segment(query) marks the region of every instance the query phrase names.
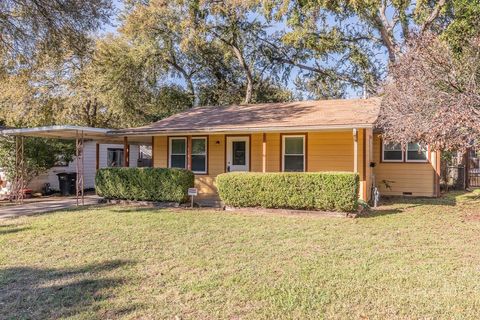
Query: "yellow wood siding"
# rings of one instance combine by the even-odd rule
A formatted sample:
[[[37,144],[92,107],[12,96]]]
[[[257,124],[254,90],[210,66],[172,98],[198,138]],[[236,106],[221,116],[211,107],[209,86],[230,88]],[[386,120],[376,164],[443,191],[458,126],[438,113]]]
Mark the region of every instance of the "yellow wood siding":
[[[281,170],[280,165],[280,133],[267,133],[266,136],[267,145],[266,170],[268,172],[278,172]]]
[[[308,133],[308,171],[353,171],[354,162],[353,159],[353,154],[354,148],[352,131],[344,132],[312,132]],[[361,148],[360,144],[361,140],[359,138],[359,153]]]
[[[374,161],[377,165],[373,170],[376,184],[382,195],[403,195],[404,192],[408,193],[411,192],[413,196],[425,196],[430,197],[435,196],[434,189],[434,169],[431,163],[381,163],[381,140],[378,134],[374,136]],[[391,181],[389,184],[392,189],[388,189],[383,181]],[[430,153],[430,159],[434,160],[434,154]]]
[[[365,175],[365,180],[361,184],[360,196],[369,199],[372,180],[371,174],[375,174],[375,182],[383,195],[401,195],[405,192],[411,192],[413,196],[434,196],[434,170],[431,163],[381,163],[381,141],[378,135],[373,135],[371,129],[360,129],[358,135],[358,169],[361,180]],[[307,140],[307,166],[309,172],[322,171],[353,171],[354,164],[353,157],[353,141],[352,130],[339,132],[309,132]],[[210,135],[208,147],[208,175],[196,175],[196,186],[202,194],[213,194],[217,193],[214,183],[215,177],[225,171],[225,135]],[[266,138],[267,147],[266,160],[266,172],[277,172],[281,170],[281,135],[277,133],[267,133]],[[262,172],[262,153],[263,133],[251,134],[251,157],[250,170],[254,172]],[[167,151],[168,147],[168,139],[164,136],[155,136],[153,149],[155,167],[167,167],[168,161]],[[387,189],[382,180],[391,181],[391,190]],[[373,170],[369,166],[370,162],[375,162],[376,166]],[[364,166],[363,161],[364,141],[366,156]],[[430,159],[434,160],[435,154],[431,153]],[[366,171],[363,176],[364,167]]]
[[[263,139],[263,135],[264,134],[261,133],[257,134],[252,134],[250,139],[251,139],[250,143],[251,143],[250,149],[251,155],[250,153],[251,162],[250,167],[250,171],[255,172],[262,172],[262,161]]]
[[[154,159],[154,163],[153,165],[154,167],[165,168],[168,166],[167,159],[168,140],[167,137],[163,136],[155,136],[153,142],[153,146],[152,150]]]

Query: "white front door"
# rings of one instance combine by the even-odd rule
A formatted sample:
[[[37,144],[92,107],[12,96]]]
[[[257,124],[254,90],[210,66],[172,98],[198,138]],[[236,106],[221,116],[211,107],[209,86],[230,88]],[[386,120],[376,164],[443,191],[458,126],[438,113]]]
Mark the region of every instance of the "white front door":
[[[226,158],[227,172],[238,171],[249,171],[249,163],[250,159],[249,154],[249,136],[241,137],[227,137],[227,146],[226,151],[227,155]]]

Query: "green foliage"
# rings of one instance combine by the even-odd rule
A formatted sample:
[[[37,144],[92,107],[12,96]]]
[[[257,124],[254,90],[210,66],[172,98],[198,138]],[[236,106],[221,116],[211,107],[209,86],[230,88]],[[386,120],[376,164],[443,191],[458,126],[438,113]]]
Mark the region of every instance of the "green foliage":
[[[470,38],[480,35],[480,0],[456,0],[451,2],[449,14],[451,22],[442,34],[442,38],[447,41],[454,51],[458,53],[463,51],[463,49],[468,43]]]
[[[56,165],[61,160],[67,162],[72,161],[75,151],[75,147],[74,142],[50,139],[34,138],[24,138],[24,161],[26,182],[27,182]],[[8,179],[13,179],[15,172],[15,142],[13,138],[0,137],[0,167],[6,172]]]
[[[187,199],[187,189],[194,186],[194,174],[190,171],[182,169],[152,168],[105,168],[97,171],[95,182],[96,191],[98,195],[110,199],[140,200],[147,201],[159,201],[182,202]]]
[[[22,68],[29,65],[34,57],[41,55],[61,56],[66,51],[72,50],[78,52],[84,51],[87,44],[89,34],[97,31],[103,24],[108,23],[110,16],[113,12],[112,0],[64,0],[60,1],[42,0],[2,0],[0,4],[0,28],[2,36],[0,42],[0,67],[5,63],[14,64],[18,67]]]
[[[216,183],[220,197],[225,204],[236,207],[255,207],[276,208],[309,209],[350,212],[357,210],[358,206],[359,176],[353,173],[324,172],[320,173],[228,173],[219,175],[216,179]]]
[[[296,84],[302,89],[312,93],[317,97],[341,97],[353,89],[358,92],[364,88],[370,93],[378,93],[379,86],[388,74],[388,67],[400,57],[404,48],[411,39],[428,31],[439,35],[446,31],[453,44],[461,47],[465,36],[478,32],[480,3],[478,0],[388,0],[305,0],[301,1],[279,0],[255,1],[260,5],[266,19],[275,21],[283,27],[265,40],[265,51],[275,63],[285,66],[285,71],[288,75],[297,74]]]

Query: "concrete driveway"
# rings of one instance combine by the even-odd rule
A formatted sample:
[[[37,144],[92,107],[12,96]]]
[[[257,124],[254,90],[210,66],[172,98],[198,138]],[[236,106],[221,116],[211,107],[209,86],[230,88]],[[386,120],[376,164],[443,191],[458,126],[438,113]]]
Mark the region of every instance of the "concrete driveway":
[[[26,200],[24,204],[18,205],[10,205],[0,206],[0,219],[4,219],[44,213],[54,211],[70,208],[76,206],[76,197],[56,197],[54,198],[50,198],[30,199]],[[95,195],[85,196],[85,205],[90,205],[97,204],[100,198]]]

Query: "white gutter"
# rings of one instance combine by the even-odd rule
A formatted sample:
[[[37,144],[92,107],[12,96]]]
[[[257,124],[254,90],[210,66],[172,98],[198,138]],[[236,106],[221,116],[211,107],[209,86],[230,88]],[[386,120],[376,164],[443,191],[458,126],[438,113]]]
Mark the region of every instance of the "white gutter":
[[[7,135],[21,135],[28,134],[45,132],[68,131],[82,131],[86,132],[104,134],[106,135],[111,129],[74,126],[65,125],[56,125],[52,126],[48,126],[29,128],[9,129],[1,130],[0,133]]]
[[[153,129],[133,132],[126,131],[117,131],[113,130],[108,132],[107,135],[114,136],[129,136],[133,135],[144,136],[149,136],[153,135],[157,136],[168,135],[202,134],[217,134],[240,133],[272,133],[291,132],[333,131],[357,129],[369,129],[373,128],[374,124],[355,124],[351,125],[333,125],[311,126],[279,127],[264,127],[260,128],[256,127],[252,128],[240,128],[224,129],[210,128],[191,130],[157,130]]]

